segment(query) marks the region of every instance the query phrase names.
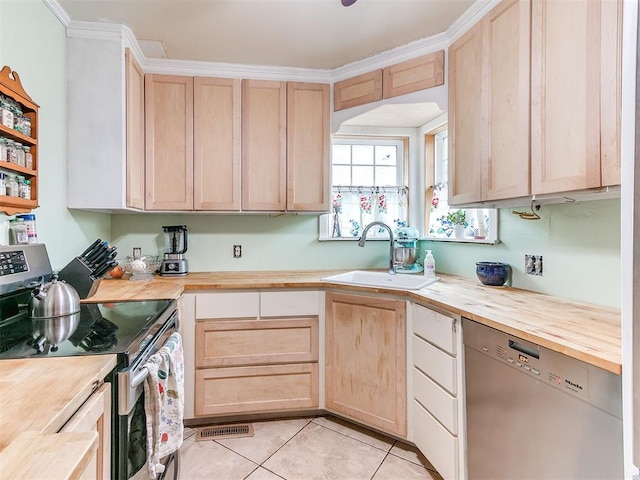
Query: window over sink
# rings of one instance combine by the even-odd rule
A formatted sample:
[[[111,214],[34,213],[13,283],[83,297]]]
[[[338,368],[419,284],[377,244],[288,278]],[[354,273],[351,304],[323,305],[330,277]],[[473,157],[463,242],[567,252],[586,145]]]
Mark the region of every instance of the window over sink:
[[[337,137],[333,139],[332,152],[332,198],[331,213],[320,217],[320,240],[351,240],[359,238],[365,226],[374,221],[382,221],[395,230],[407,225],[409,216],[409,191],[407,177],[406,140],[398,137]],[[368,238],[389,238],[386,229],[376,228],[368,232]]]

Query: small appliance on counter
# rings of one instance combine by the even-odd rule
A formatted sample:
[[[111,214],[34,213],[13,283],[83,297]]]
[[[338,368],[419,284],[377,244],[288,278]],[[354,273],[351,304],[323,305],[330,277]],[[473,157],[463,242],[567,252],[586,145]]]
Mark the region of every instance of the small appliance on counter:
[[[402,227],[397,231],[394,247],[394,261],[401,264],[396,270],[397,273],[418,273],[423,271],[423,267],[419,264],[415,263],[418,257],[417,242],[419,238],[419,233],[417,229],[412,227]]]
[[[187,250],[187,229],[186,225],[179,225],[175,226],[163,226],[164,238],[164,248],[165,246],[164,258],[161,264],[159,272],[161,276],[182,276],[188,274],[188,262],[184,255]]]

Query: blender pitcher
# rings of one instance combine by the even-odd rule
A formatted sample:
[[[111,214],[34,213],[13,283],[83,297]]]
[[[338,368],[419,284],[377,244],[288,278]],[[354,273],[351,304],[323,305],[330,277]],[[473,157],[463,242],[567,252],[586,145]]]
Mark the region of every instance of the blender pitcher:
[[[187,250],[187,229],[186,225],[178,225],[176,226],[163,226],[164,238],[164,245],[165,249],[164,258],[160,270],[160,275],[172,276],[179,275],[186,275],[188,271],[188,262],[184,255]]]

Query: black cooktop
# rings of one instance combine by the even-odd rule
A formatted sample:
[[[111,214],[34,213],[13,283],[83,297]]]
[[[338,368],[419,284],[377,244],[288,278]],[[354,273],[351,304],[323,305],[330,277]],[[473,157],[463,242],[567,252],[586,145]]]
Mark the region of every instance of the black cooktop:
[[[57,319],[38,320],[29,318],[26,309],[29,296],[24,294],[19,300],[14,298],[12,302],[4,301],[0,306],[3,310],[0,322],[0,359],[52,356],[68,356],[102,354],[118,354],[135,357],[133,350],[137,350],[144,346],[146,338],[152,338],[166,320],[166,312],[173,300],[132,301],[111,303],[82,303],[80,313],[74,318],[61,317]],[[52,341],[59,340],[59,344]]]

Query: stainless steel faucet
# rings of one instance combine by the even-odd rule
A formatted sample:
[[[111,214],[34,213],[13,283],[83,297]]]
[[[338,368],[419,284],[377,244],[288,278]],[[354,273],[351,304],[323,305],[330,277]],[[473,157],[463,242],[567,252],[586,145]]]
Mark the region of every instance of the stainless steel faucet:
[[[358,242],[358,247],[364,247],[365,245],[367,232],[368,232],[370,228],[377,225],[386,228],[389,234],[390,249],[389,250],[389,274],[396,274],[396,264],[394,260],[394,250],[393,233],[391,229],[388,225],[383,222],[379,221],[375,221],[370,223],[365,227],[361,236]]]

